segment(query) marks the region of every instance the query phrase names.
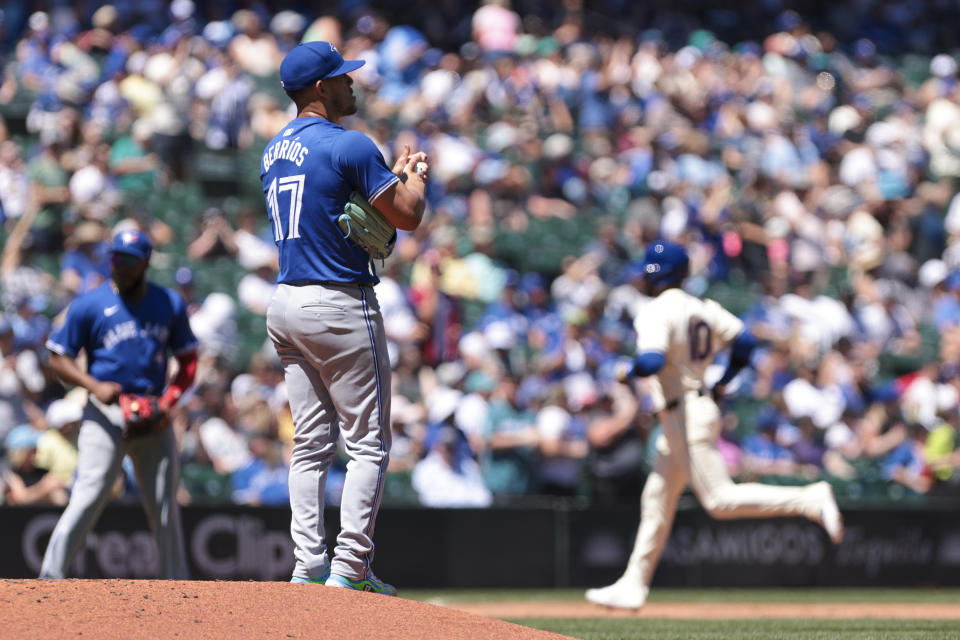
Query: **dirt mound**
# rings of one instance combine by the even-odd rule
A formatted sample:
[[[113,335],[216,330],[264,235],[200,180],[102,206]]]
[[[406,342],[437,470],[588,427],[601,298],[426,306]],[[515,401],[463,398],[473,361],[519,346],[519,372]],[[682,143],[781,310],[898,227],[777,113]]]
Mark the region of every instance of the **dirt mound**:
[[[0,637],[22,640],[50,640],[54,638],[95,638],[205,640],[279,638],[395,639],[416,638],[527,640],[545,640],[565,637],[453,609],[404,599],[306,584],[251,582],[155,581],[123,580],[1,580],[0,591]]]

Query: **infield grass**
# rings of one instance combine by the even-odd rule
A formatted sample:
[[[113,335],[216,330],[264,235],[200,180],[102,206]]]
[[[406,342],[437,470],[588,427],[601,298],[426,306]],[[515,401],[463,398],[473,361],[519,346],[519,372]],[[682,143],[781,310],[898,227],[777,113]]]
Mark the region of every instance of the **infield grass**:
[[[769,619],[681,620],[657,618],[509,618],[509,622],[585,640],[833,640],[845,640],[960,640],[960,620],[828,619]],[[879,588],[875,589],[821,588],[771,589],[673,589],[659,588],[651,591],[649,602],[808,603],[901,603],[960,604],[960,589],[911,588],[901,589]],[[403,590],[402,597],[438,603],[533,602],[549,601],[581,602],[584,589],[526,590],[501,590],[471,589],[467,590]]]
[[[707,621],[651,619],[515,619],[509,621],[526,626],[586,640],[835,640],[839,639],[848,640],[955,640],[960,637],[960,624],[956,621],[882,620],[793,620],[711,620]]]

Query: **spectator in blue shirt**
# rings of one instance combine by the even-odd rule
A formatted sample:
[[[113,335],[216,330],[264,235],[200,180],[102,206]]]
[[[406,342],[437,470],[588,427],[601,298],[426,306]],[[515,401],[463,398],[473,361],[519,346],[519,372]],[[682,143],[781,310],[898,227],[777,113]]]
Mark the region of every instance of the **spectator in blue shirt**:
[[[924,447],[928,433],[925,427],[917,423],[909,423],[907,427],[908,437],[888,454],[884,460],[882,469],[883,477],[889,481],[903,485],[916,494],[924,494],[931,490],[934,483],[932,474],[924,454]]]
[[[241,504],[268,505],[289,505],[289,496],[288,481],[289,467],[283,458],[280,443],[263,434],[256,434],[251,437],[249,445],[253,457],[247,465],[234,472],[230,477],[233,488],[234,501]]]
[[[76,228],[69,238],[73,248],[63,255],[61,263],[61,282],[66,289],[74,294],[84,293],[97,287],[109,277],[110,267],[107,245],[104,240],[106,233],[102,224],[94,221],[82,221]]]

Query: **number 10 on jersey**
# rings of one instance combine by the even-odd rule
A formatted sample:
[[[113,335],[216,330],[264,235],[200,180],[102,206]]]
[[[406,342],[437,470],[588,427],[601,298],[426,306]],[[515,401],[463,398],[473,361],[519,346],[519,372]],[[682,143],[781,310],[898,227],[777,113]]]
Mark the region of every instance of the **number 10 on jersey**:
[[[700,318],[691,317],[688,327],[688,343],[690,351],[690,361],[696,361],[704,360],[712,351],[712,332],[710,326]]]
[[[304,188],[305,174],[298,174],[279,178],[274,178],[270,183],[267,193],[267,204],[270,217],[273,223],[275,240],[279,242],[284,239],[293,239],[300,238],[299,226]],[[290,191],[289,202],[289,211],[286,236],[284,236],[281,219],[278,195]]]

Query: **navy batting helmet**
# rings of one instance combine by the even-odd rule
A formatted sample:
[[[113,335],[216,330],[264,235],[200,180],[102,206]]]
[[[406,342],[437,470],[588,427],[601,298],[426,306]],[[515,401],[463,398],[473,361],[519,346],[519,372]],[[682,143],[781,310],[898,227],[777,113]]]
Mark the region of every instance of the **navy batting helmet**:
[[[679,284],[687,275],[689,260],[685,247],[672,242],[659,240],[649,244],[645,252],[643,268],[645,277],[651,284],[659,286],[667,286]]]

